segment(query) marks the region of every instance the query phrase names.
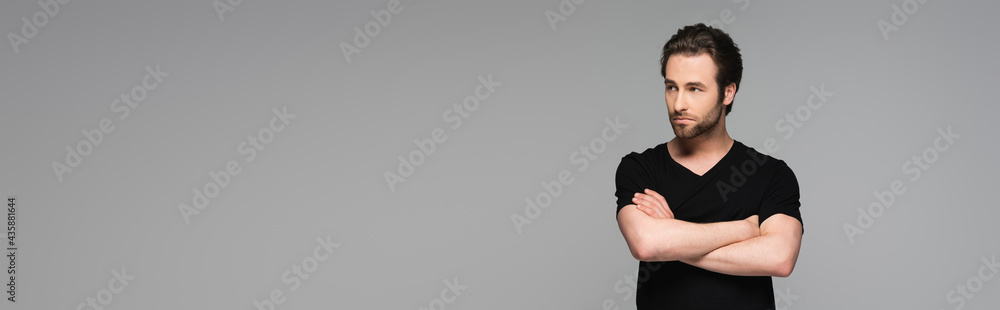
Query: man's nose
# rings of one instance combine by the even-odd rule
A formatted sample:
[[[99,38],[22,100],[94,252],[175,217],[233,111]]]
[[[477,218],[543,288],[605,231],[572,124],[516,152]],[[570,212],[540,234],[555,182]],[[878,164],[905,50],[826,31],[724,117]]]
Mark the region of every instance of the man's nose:
[[[687,111],[689,105],[687,101],[687,97],[684,93],[683,90],[676,95],[674,102],[674,110],[677,112]]]

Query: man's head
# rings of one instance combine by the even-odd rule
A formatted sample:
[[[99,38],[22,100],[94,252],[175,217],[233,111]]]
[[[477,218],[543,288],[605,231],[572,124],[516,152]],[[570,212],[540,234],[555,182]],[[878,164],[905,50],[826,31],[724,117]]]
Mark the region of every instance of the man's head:
[[[715,127],[723,116],[723,106],[727,116],[731,110],[734,98],[739,86],[742,74],[742,61],[739,49],[729,35],[720,30],[701,24],[683,27],[664,45],[661,60],[661,73],[664,77],[665,87],[665,97],[675,134],[682,138],[693,138]]]

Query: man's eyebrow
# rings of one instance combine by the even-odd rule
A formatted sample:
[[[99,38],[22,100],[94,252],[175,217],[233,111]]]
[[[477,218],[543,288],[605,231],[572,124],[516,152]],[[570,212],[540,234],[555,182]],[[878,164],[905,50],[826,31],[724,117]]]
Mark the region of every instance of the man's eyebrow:
[[[707,85],[704,84],[700,82],[689,82],[685,85],[687,86],[691,86],[701,88],[707,88]]]
[[[700,82],[689,82],[684,85],[688,86],[692,86],[697,87],[706,88],[708,87],[704,84]],[[674,81],[670,79],[664,79],[664,84],[672,84],[676,85],[677,83]]]

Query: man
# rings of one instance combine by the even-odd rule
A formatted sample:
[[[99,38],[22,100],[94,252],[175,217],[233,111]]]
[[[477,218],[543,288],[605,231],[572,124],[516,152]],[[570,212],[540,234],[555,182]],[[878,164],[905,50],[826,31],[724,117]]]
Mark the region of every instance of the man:
[[[681,28],[663,47],[660,72],[664,77],[667,111],[676,138],[640,153],[633,152],[623,157],[616,173],[617,221],[633,257],[640,261],[636,302],[639,309],[775,309],[775,304],[771,276],[788,277],[795,266],[803,233],[797,179],[784,161],[760,153],[729,136],[725,125],[741,80],[742,62],[740,51],[727,33],[702,24]]]

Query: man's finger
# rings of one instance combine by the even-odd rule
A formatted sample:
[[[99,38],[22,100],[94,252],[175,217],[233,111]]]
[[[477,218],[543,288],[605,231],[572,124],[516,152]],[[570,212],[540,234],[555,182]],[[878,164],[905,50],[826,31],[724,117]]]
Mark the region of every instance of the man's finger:
[[[667,208],[666,202],[656,198],[656,197],[640,193],[637,196],[649,201],[659,208]]]
[[[637,193],[633,199],[633,202],[639,205],[648,210],[647,214],[657,218],[673,218],[669,211],[652,197],[644,194]]]
[[[643,204],[636,204],[636,208],[641,211],[645,213],[649,216],[656,218],[660,217],[655,209]]]
[[[645,190],[649,196],[654,197],[670,215],[671,218],[673,218],[673,214],[671,210],[670,209],[669,205],[666,201],[665,198],[653,190],[649,189],[645,189]]]
[[[636,197],[635,202],[640,205],[645,209],[647,209],[649,214],[659,217],[663,213],[662,208],[653,201],[647,197]]]
[[[648,196],[644,195],[637,195],[637,196],[633,198],[633,202],[637,204],[640,204],[652,210],[660,207],[651,199]]]
[[[643,212],[649,216],[654,217],[655,217],[655,214],[652,214],[650,210],[639,205],[635,205],[637,209]]]
[[[650,189],[645,189],[646,193],[647,194],[651,196],[664,202],[666,201],[664,197],[656,192]]]

